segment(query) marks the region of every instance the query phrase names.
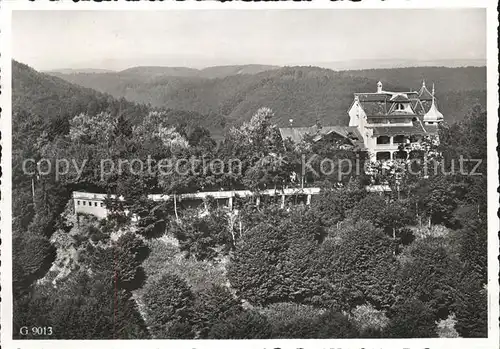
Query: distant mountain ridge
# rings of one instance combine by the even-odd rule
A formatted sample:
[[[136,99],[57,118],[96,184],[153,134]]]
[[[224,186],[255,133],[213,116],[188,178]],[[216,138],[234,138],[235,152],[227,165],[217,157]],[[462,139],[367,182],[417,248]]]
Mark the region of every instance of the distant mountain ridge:
[[[208,67],[201,70],[201,77],[210,78],[223,78],[228,76],[239,75],[243,75],[247,74],[251,75],[273,70],[280,69],[280,66],[272,65],[248,64],[246,65],[232,65],[218,66]]]
[[[56,74],[77,74],[81,73],[88,74],[95,74],[108,73],[113,72],[113,70],[94,68],[90,68],[76,69],[69,68],[65,69],[57,69],[44,71],[43,73],[55,75]]]
[[[193,111],[206,115],[214,114],[224,116],[228,125],[238,124],[250,118],[258,108],[265,106],[273,109],[275,116],[274,122],[281,126],[287,125],[292,118],[295,126],[308,126],[318,121],[325,125],[347,125],[348,119],[347,110],[352,102],[354,92],[375,92],[377,81],[382,80],[385,89],[397,91],[418,90],[424,79],[429,86],[435,83],[439,108],[450,122],[463,118],[475,103],[486,104],[486,67],[453,68],[435,67],[424,67],[338,71],[323,68],[306,66],[286,67],[258,72],[259,67],[249,66],[230,66],[205,69],[209,77],[193,76],[178,76],[161,75],[167,71],[159,68],[136,68],[117,73],[60,75],[61,78],[73,83],[111,94],[115,97],[159,107]],[[251,74],[239,73],[251,70],[258,73]],[[185,70],[174,70],[178,73]]]
[[[57,76],[62,75],[95,74],[104,74],[126,76],[133,76],[148,79],[152,79],[164,76],[183,77],[218,78],[223,78],[227,76],[250,74],[257,74],[262,72],[281,68],[280,66],[272,65],[250,64],[244,65],[229,65],[215,66],[199,69],[184,67],[154,66],[137,66],[118,71],[102,69],[60,69],[45,71],[45,73]]]
[[[132,65],[128,68],[120,69],[78,68],[56,69],[41,71],[45,73],[55,74],[102,73],[114,73],[133,72],[140,73],[152,70],[157,74],[177,76],[196,76],[209,78],[216,77],[222,77],[241,74],[254,74],[268,70],[278,69],[287,66],[313,66],[340,71],[349,70],[388,69],[399,68],[428,67],[432,66],[437,67],[457,68],[458,67],[485,67],[487,62],[486,59],[443,59],[425,60],[395,58],[391,59],[357,59],[334,61],[297,62],[279,65],[261,64],[245,64],[215,65],[197,69],[187,66],[173,66],[153,64],[146,64]],[[105,62],[89,63],[90,66],[108,66]]]
[[[341,71],[348,70],[359,70],[382,69],[408,68],[429,67],[444,67],[448,68],[469,67],[486,67],[486,59],[451,59],[429,60],[392,59],[358,59],[356,60],[337,61],[325,62],[317,62],[311,65],[329,69]]]

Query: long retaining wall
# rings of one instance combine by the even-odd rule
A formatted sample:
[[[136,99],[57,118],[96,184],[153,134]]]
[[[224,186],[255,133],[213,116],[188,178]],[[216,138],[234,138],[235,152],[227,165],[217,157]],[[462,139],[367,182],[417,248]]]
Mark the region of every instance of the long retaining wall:
[[[238,197],[255,197],[257,206],[260,203],[261,197],[281,197],[281,206],[284,207],[286,196],[300,196],[305,198],[305,204],[310,205],[312,196],[320,193],[321,189],[317,187],[312,188],[287,188],[278,190],[274,189],[270,189],[254,192],[247,190],[217,191],[211,191],[181,194],[177,195],[155,194],[148,195],[148,198],[154,201],[170,201],[175,199],[179,203],[185,201],[192,202],[197,201],[204,202],[205,199],[211,197],[218,201],[224,201],[228,209],[232,210],[234,199]],[[93,215],[102,218],[107,218],[107,209],[104,203],[107,194],[82,192],[73,192],[73,201],[75,213],[84,213]],[[384,192],[391,191],[388,186],[370,186],[365,189],[371,192]],[[110,198],[117,198],[114,194]],[[118,200],[123,200],[123,197],[119,197]]]
[[[286,189],[279,190],[269,189],[257,192],[253,192],[249,190],[218,191],[212,191],[182,194],[175,196],[181,200],[204,200],[209,197],[211,197],[217,200],[227,200],[227,207],[232,210],[234,198],[239,197],[256,197],[257,203],[258,205],[261,196],[269,196],[271,197],[280,196],[282,201],[282,206],[284,206],[285,198],[287,196],[302,195],[306,197],[306,204],[310,204],[312,195],[316,195],[320,193],[320,188],[284,188]],[[153,194],[148,196],[148,198],[154,201],[169,201],[174,199],[173,195]]]

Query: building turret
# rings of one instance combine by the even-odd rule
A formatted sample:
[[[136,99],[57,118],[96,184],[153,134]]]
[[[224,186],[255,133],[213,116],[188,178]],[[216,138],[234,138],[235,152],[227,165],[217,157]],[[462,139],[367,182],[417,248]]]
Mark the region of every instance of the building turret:
[[[433,84],[432,95],[432,103],[430,108],[428,112],[424,115],[423,120],[426,125],[432,124],[439,123],[444,120],[443,119],[443,115],[437,108],[435,101],[434,92],[435,94],[434,86]]]
[[[382,93],[383,91],[382,87],[384,86],[382,85],[381,81],[378,81],[377,86],[377,93]]]

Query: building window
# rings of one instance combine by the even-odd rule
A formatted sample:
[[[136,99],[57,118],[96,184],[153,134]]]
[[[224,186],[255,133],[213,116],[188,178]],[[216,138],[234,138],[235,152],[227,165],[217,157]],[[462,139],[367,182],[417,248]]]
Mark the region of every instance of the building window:
[[[394,135],[393,143],[398,144],[406,143],[406,137],[403,135],[396,135],[395,137]]]
[[[399,118],[395,119],[389,119],[389,124],[398,124],[411,125],[411,121],[410,119],[402,118]]]
[[[405,108],[404,104],[400,103],[398,103],[397,105],[396,103],[396,108],[394,109],[399,110],[405,110]]]
[[[77,204],[78,205],[80,205],[80,201],[78,199]]]
[[[368,119],[368,123],[371,124],[384,124],[388,123],[388,120],[387,119],[379,118],[371,118],[373,119]]]
[[[386,136],[381,136],[377,137],[377,144],[390,144],[390,137]]]
[[[98,205],[97,201],[96,203],[95,201],[94,206],[97,207]]]
[[[100,206],[101,207],[105,206],[104,205],[101,201]]]
[[[86,201],[83,201],[83,205],[85,206],[86,205]]]
[[[376,159],[377,161],[381,161],[390,160],[391,156],[390,152],[377,152],[376,155]]]

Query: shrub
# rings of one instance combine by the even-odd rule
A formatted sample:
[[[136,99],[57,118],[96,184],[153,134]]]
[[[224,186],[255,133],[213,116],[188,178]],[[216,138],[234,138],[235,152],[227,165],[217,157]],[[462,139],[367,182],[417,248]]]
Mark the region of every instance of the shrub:
[[[263,339],[271,337],[271,327],[266,317],[255,311],[248,310],[216,323],[211,329],[208,335],[209,338],[216,339]]]
[[[269,215],[259,218],[260,222],[252,229],[244,233],[242,238],[231,258],[228,267],[228,277],[233,288],[237,290],[238,295],[254,304],[259,305],[290,301],[300,303],[312,302],[323,293],[320,276],[317,271],[315,260],[319,242],[323,240],[325,233],[320,221],[309,208],[296,208],[287,212],[283,210],[279,212],[269,211]]]
[[[437,337],[434,313],[430,307],[418,299],[414,299],[406,301],[400,301],[394,305],[389,314],[391,320],[389,325],[386,329],[386,334],[391,337],[402,338],[412,338]]]
[[[327,226],[333,226],[345,219],[348,211],[357,205],[357,203],[367,195],[365,189],[342,189],[340,190],[325,190],[315,197],[312,203],[313,209],[317,210],[322,221]]]
[[[395,292],[394,288],[395,280],[395,260],[393,255],[392,242],[381,230],[376,228],[368,221],[360,220],[357,222],[343,221],[339,229],[333,230],[327,240],[321,245],[315,260],[315,267],[320,274],[324,275],[325,289],[322,299],[324,306],[334,307],[341,310],[348,311],[357,306],[367,303],[374,305],[378,309],[387,307],[394,302]]]
[[[112,247],[114,248],[108,249],[108,253],[112,254],[113,262],[113,271],[118,281],[119,288],[133,289],[140,286],[134,283],[137,276],[140,263],[133,254],[126,250],[124,250],[118,247]]]
[[[487,251],[488,229],[488,219],[486,214],[479,214],[469,220],[463,224],[464,227],[458,231],[459,254],[460,258],[468,272],[481,277],[481,282],[486,283],[487,281],[487,269],[488,265],[487,260],[488,255]]]
[[[324,313],[320,315],[314,324],[316,328],[316,338],[354,338],[358,337],[358,333],[354,325],[350,322],[348,316],[333,310],[329,310]]]
[[[134,259],[138,262],[142,262],[143,260],[147,258],[148,250],[142,239],[141,239],[131,232],[127,232],[127,233],[119,237],[119,238],[116,242],[116,247],[120,250],[128,253],[132,255]]]
[[[205,261],[198,261],[193,258],[185,258],[177,246],[167,243],[162,240],[151,240],[146,243],[150,251],[148,258],[142,263],[148,282],[155,280],[161,277],[161,273],[168,273],[177,275],[187,282],[194,292],[200,291],[208,288],[214,284],[221,285],[226,284],[227,280],[224,274],[223,266]]]
[[[181,323],[191,323],[194,298],[191,290],[184,280],[174,274],[164,274],[161,278],[152,282],[147,287],[143,299],[147,309],[148,321],[153,332],[156,336],[161,338],[166,335],[169,337],[174,333],[178,333],[180,328],[187,328]]]
[[[447,241],[443,238],[428,237],[416,241],[407,247],[399,257],[400,263],[400,267],[397,275],[398,279],[398,292],[404,299],[418,299],[427,304],[435,315],[435,320],[446,318],[452,310],[455,298],[457,278],[461,269],[459,262],[455,257],[449,247]]]
[[[90,239],[95,243],[101,242],[106,242],[109,237],[109,236],[98,230],[90,235]]]
[[[179,222],[172,222],[169,229],[178,240],[181,251],[185,251],[188,257],[193,256],[198,260],[213,260],[221,255],[225,255],[234,248],[234,244],[233,235],[230,230],[229,223],[229,218],[223,210],[217,209],[212,211],[209,215],[202,216],[196,211],[190,211],[184,214],[182,218]]]
[[[79,256],[79,260],[82,264],[88,268],[94,273],[103,273],[114,274],[114,261],[113,250],[110,248],[105,248],[101,246],[95,246],[91,244],[87,244],[84,249],[80,252]]]
[[[267,223],[261,223],[247,233],[232,256],[228,268],[228,277],[233,288],[237,289],[238,295],[254,304],[262,305],[286,301],[303,301],[322,293],[318,289],[318,281],[311,261],[318,243],[305,237],[300,237],[289,230],[290,225],[277,226]]]
[[[361,218],[370,221],[374,225],[379,228],[383,228],[383,212],[387,205],[386,198],[380,195],[376,194],[369,194],[363,198],[351,209],[346,212],[346,216],[354,220]]]
[[[316,333],[317,331],[315,322],[323,310],[315,308],[309,305],[305,305],[292,303],[276,303],[270,305],[261,312],[267,317],[272,329],[272,338],[316,338]]]
[[[267,317],[272,329],[272,338],[306,338],[310,339],[317,338],[353,338],[357,336],[358,332],[347,316],[332,309],[327,310],[313,307],[309,305],[305,305],[290,303],[275,303],[260,312]]]
[[[142,260],[147,252],[147,248],[140,239],[136,237],[131,233],[127,233],[119,238],[114,245],[110,247],[94,246],[91,244],[87,244],[85,249],[80,255],[80,261],[94,272],[104,273],[116,281],[119,288],[131,290],[140,286],[143,280],[139,277],[142,273],[139,273]]]
[[[139,220],[137,224],[139,234],[147,238],[153,238],[162,236],[165,232],[168,223],[167,221],[168,213],[166,208],[167,204],[165,203],[158,204],[154,202],[147,201],[142,203],[145,207],[132,207],[131,212],[135,213],[139,216]]]
[[[372,306],[368,304],[358,306],[351,311],[350,319],[356,326],[359,332],[361,337],[381,337],[385,328],[386,328],[389,323],[389,319],[386,315],[385,311],[377,310]]]
[[[51,284],[36,284],[30,296],[19,299],[15,302],[14,321],[15,330],[13,334],[19,336],[19,327],[24,326],[28,323],[35,323],[39,326],[50,326],[54,329],[52,336],[43,338],[37,336],[38,339],[131,339],[135,338],[144,339],[148,338],[149,334],[142,318],[130,293],[122,290],[116,291],[114,284],[106,274],[94,273],[91,277],[85,273],[79,272],[70,276],[65,282],[60,284],[58,288],[53,288]]]
[[[25,288],[37,279],[42,278],[50,268],[56,257],[56,253],[55,249],[47,238],[35,233],[16,233],[13,239],[13,285],[15,290]]]
[[[388,234],[395,238],[400,229],[407,225],[414,223],[414,217],[412,213],[407,207],[408,203],[403,201],[398,201],[388,202],[384,197],[377,194],[369,194],[357,203],[357,205],[347,212],[347,216],[354,221],[360,218],[369,221],[376,227],[382,229]]]
[[[481,276],[473,274],[465,276],[458,285],[457,300],[455,307],[456,311],[456,318],[457,322],[455,327],[459,334],[464,337],[487,337],[488,333],[488,308],[487,289],[483,283],[482,284]]]
[[[242,311],[241,303],[236,299],[233,296],[226,287],[218,285],[212,285],[212,286],[197,293],[194,308],[195,327],[197,330],[199,337],[206,338],[211,329],[214,324],[238,313]]]
[[[195,335],[193,328],[193,324],[188,321],[182,321],[176,320],[171,323],[169,327],[163,328],[161,333],[157,333],[157,338],[185,339],[193,339]]]
[[[438,337],[443,338],[455,338],[459,337],[459,335],[455,328],[457,321],[454,314],[450,314],[446,319],[440,320],[440,321],[436,323],[437,328],[436,330]]]

